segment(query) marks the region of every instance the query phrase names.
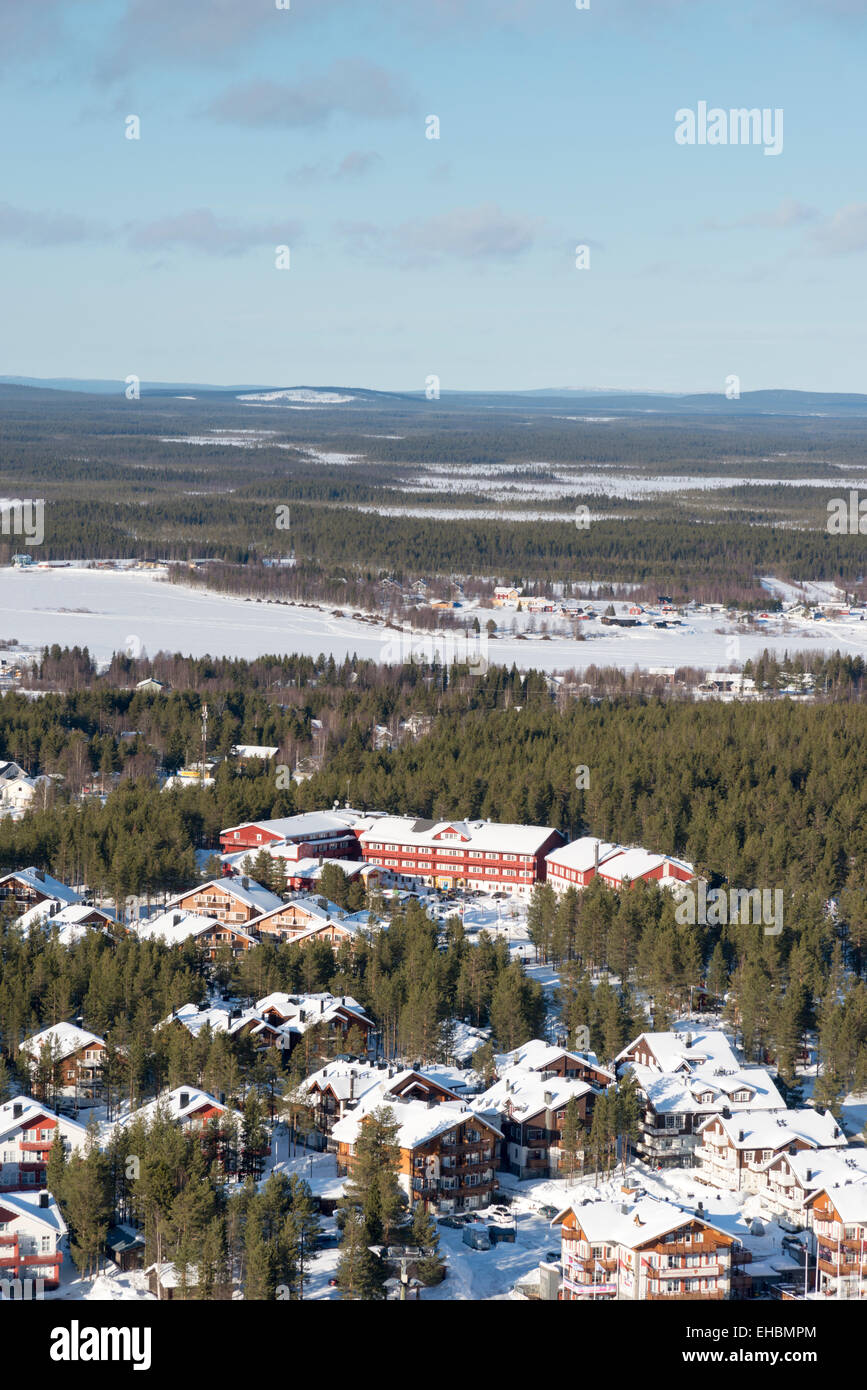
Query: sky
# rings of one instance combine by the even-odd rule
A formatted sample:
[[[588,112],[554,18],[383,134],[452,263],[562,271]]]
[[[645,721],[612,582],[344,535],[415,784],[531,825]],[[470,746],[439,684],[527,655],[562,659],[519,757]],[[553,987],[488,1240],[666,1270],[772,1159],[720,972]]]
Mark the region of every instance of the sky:
[[[434,375],[443,391],[556,388],[724,391],[733,376],[742,392],[769,387],[865,392],[867,198],[863,171],[867,116],[862,98],[867,0],[585,0],[427,0],[0,0],[0,374],[174,381],[422,390]],[[743,108],[766,112],[769,124],[746,143],[728,113]],[[701,102],[713,128],[700,144]]]

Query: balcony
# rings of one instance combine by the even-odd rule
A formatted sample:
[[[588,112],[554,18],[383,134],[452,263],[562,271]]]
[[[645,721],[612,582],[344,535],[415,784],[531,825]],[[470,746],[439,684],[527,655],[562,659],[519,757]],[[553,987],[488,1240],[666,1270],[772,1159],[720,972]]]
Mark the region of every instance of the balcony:
[[[702,1290],[704,1291],[670,1292],[649,1292],[644,1296],[647,1301],[719,1301],[725,1299],[725,1292],[721,1290]]]

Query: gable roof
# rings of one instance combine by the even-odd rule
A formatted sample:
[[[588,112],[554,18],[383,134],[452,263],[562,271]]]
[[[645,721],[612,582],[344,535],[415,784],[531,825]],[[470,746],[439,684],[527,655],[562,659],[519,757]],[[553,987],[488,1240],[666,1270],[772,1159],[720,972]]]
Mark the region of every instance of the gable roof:
[[[246,888],[239,877],[227,876],[212,879],[204,883],[192,886],[168,901],[166,905],[167,911],[194,893],[203,893],[212,888],[224,890],[237,900],[252,908],[261,914],[283,906],[283,901],[278,895],[271,892],[253,879],[248,878]]]
[[[714,1230],[731,1241],[730,1233],[706,1219],[662,1199],[646,1197],[636,1202],[591,1201],[566,1207],[552,1220],[551,1225],[562,1225],[563,1220],[571,1211],[589,1241],[616,1244],[632,1249],[658,1239],[669,1232],[694,1223]]]
[[[623,852],[623,847],[618,844],[605,842],[591,836],[585,836],[560,847],[556,848],[546,855],[546,863],[551,863],[583,873],[593,869],[596,862],[597,848],[599,866],[615,855]]]
[[[30,1129],[42,1119],[47,1119],[61,1124],[65,1137],[76,1140],[76,1147],[84,1145],[87,1137],[87,1130],[77,1122],[59,1116],[47,1106],[31,1097],[23,1095],[17,1095],[0,1105],[0,1143],[21,1130]],[[16,1105],[21,1105],[21,1114],[16,1118],[13,1112]]]
[[[706,1063],[713,1061],[716,1065],[737,1072],[741,1067],[729,1038],[722,1031],[716,1030],[704,1032],[695,1030],[694,1031],[642,1032],[619,1053],[614,1062],[621,1063],[644,1041],[648,1049],[658,1061],[660,1070],[664,1072],[674,1072],[685,1069],[692,1071]]]
[[[24,1040],[19,1046],[19,1050],[27,1052],[32,1058],[37,1058],[45,1045],[51,1046],[58,1062],[94,1044],[105,1047],[105,1040],[96,1035],[68,1022],[62,1022],[51,1026]]]
[[[385,816],[379,819],[358,837],[363,844],[386,842],[440,846],[443,832],[454,831],[474,850],[488,850],[532,855],[538,852],[551,836],[561,834],[553,827],[498,823],[484,820],[448,820],[434,821],[404,817]]]
[[[712,1124],[721,1125],[730,1145],[737,1150],[779,1150],[798,1140],[813,1148],[836,1146],[841,1147],[847,1144],[845,1136],[831,1113],[806,1108],[781,1112],[768,1111],[739,1112],[729,1117],[718,1115],[711,1116],[699,1126],[699,1133]]]
[[[143,939],[162,939],[168,944],[179,944],[189,937],[195,937],[213,930],[229,932],[253,946],[258,944],[257,938],[248,930],[252,923],[241,925],[194,913],[176,909],[175,911],[167,911],[136,925],[136,935]]]
[[[0,877],[0,887],[11,881],[21,882],[33,890],[68,905],[77,904],[82,901],[81,896],[71,888],[35,866],[29,866],[25,868],[12,871]]]
[[[502,1139],[502,1130],[488,1117],[484,1117],[465,1107],[464,1103],[446,1101],[429,1107],[426,1101],[406,1100],[388,1096],[379,1085],[370,1089],[356,1108],[336,1123],[331,1132],[333,1140],[350,1144],[356,1141],[364,1118],[381,1106],[386,1106],[393,1111],[395,1121],[399,1126],[396,1142],[402,1149],[413,1149],[466,1122],[483,1125]]]
[[[544,1111],[560,1109],[572,1099],[578,1099],[594,1092],[594,1088],[586,1082],[573,1078],[550,1077],[544,1080],[539,1072],[518,1066],[510,1068],[485,1092],[471,1101],[471,1108],[479,1112],[494,1111],[502,1115],[508,1115],[521,1123],[526,1123]]]
[[[57,1237],[63,1237],[69,1229],[53,1196],[49,1193],[49,1205],[45,1207],[40,1206],[40,1192],[35,1188],[33,1191],[0,1192],[0,1222],[13,1221],[23,1219],[45,1227]]]

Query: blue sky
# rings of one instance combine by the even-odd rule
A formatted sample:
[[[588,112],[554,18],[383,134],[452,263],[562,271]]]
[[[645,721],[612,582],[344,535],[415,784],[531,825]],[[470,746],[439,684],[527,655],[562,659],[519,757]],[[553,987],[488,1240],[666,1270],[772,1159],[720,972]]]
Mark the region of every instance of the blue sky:
[[[862,99],[867,0],[733,0],[594,0],[580,12],[571,0],[292,0],[288,10],[268,0],[0,0],[0,333],[2,374],[341,385],[417,391],[435,373],[445,390],[567,387],[721,391],[732,373],[746,390],[774,387],[867,391],[864,347],[867,198],[863,175],[867,120]],[[677,145],[676,111],[708,107],[783,109],[783,149],[774,157],[757,145]],[[291,269],[275,268],[275,247],[290,246]],[[128,115],[140,117],[141,139],[124,138]],[[589,269],[574,267],[578,244],[590,246]],[[439,116],[440,140],[424,137],[429,115]]]

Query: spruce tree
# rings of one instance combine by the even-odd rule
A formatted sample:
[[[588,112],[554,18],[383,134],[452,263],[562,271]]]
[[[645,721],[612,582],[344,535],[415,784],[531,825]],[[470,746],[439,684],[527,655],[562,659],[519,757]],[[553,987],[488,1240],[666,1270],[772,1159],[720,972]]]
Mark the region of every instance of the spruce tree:
[[[382,1262],[369,1248],[365,1221],[359,1209],[348,1209],[346,1215],[337,1270],[337,1284],[341,1299],[353,1301],[366,1301],[383,1300],[386,1296],[385,1286],[387,1271]]]
[[[411,1244],[425,1252],[419,1260],[417,1267],[418,1278],[426,1287],[440,1282],[442,1275],[442,1261],[439,1251],[439,1238],[435,1223],[423,1200],[418,1201],[414,1207],[410,1239]]]

